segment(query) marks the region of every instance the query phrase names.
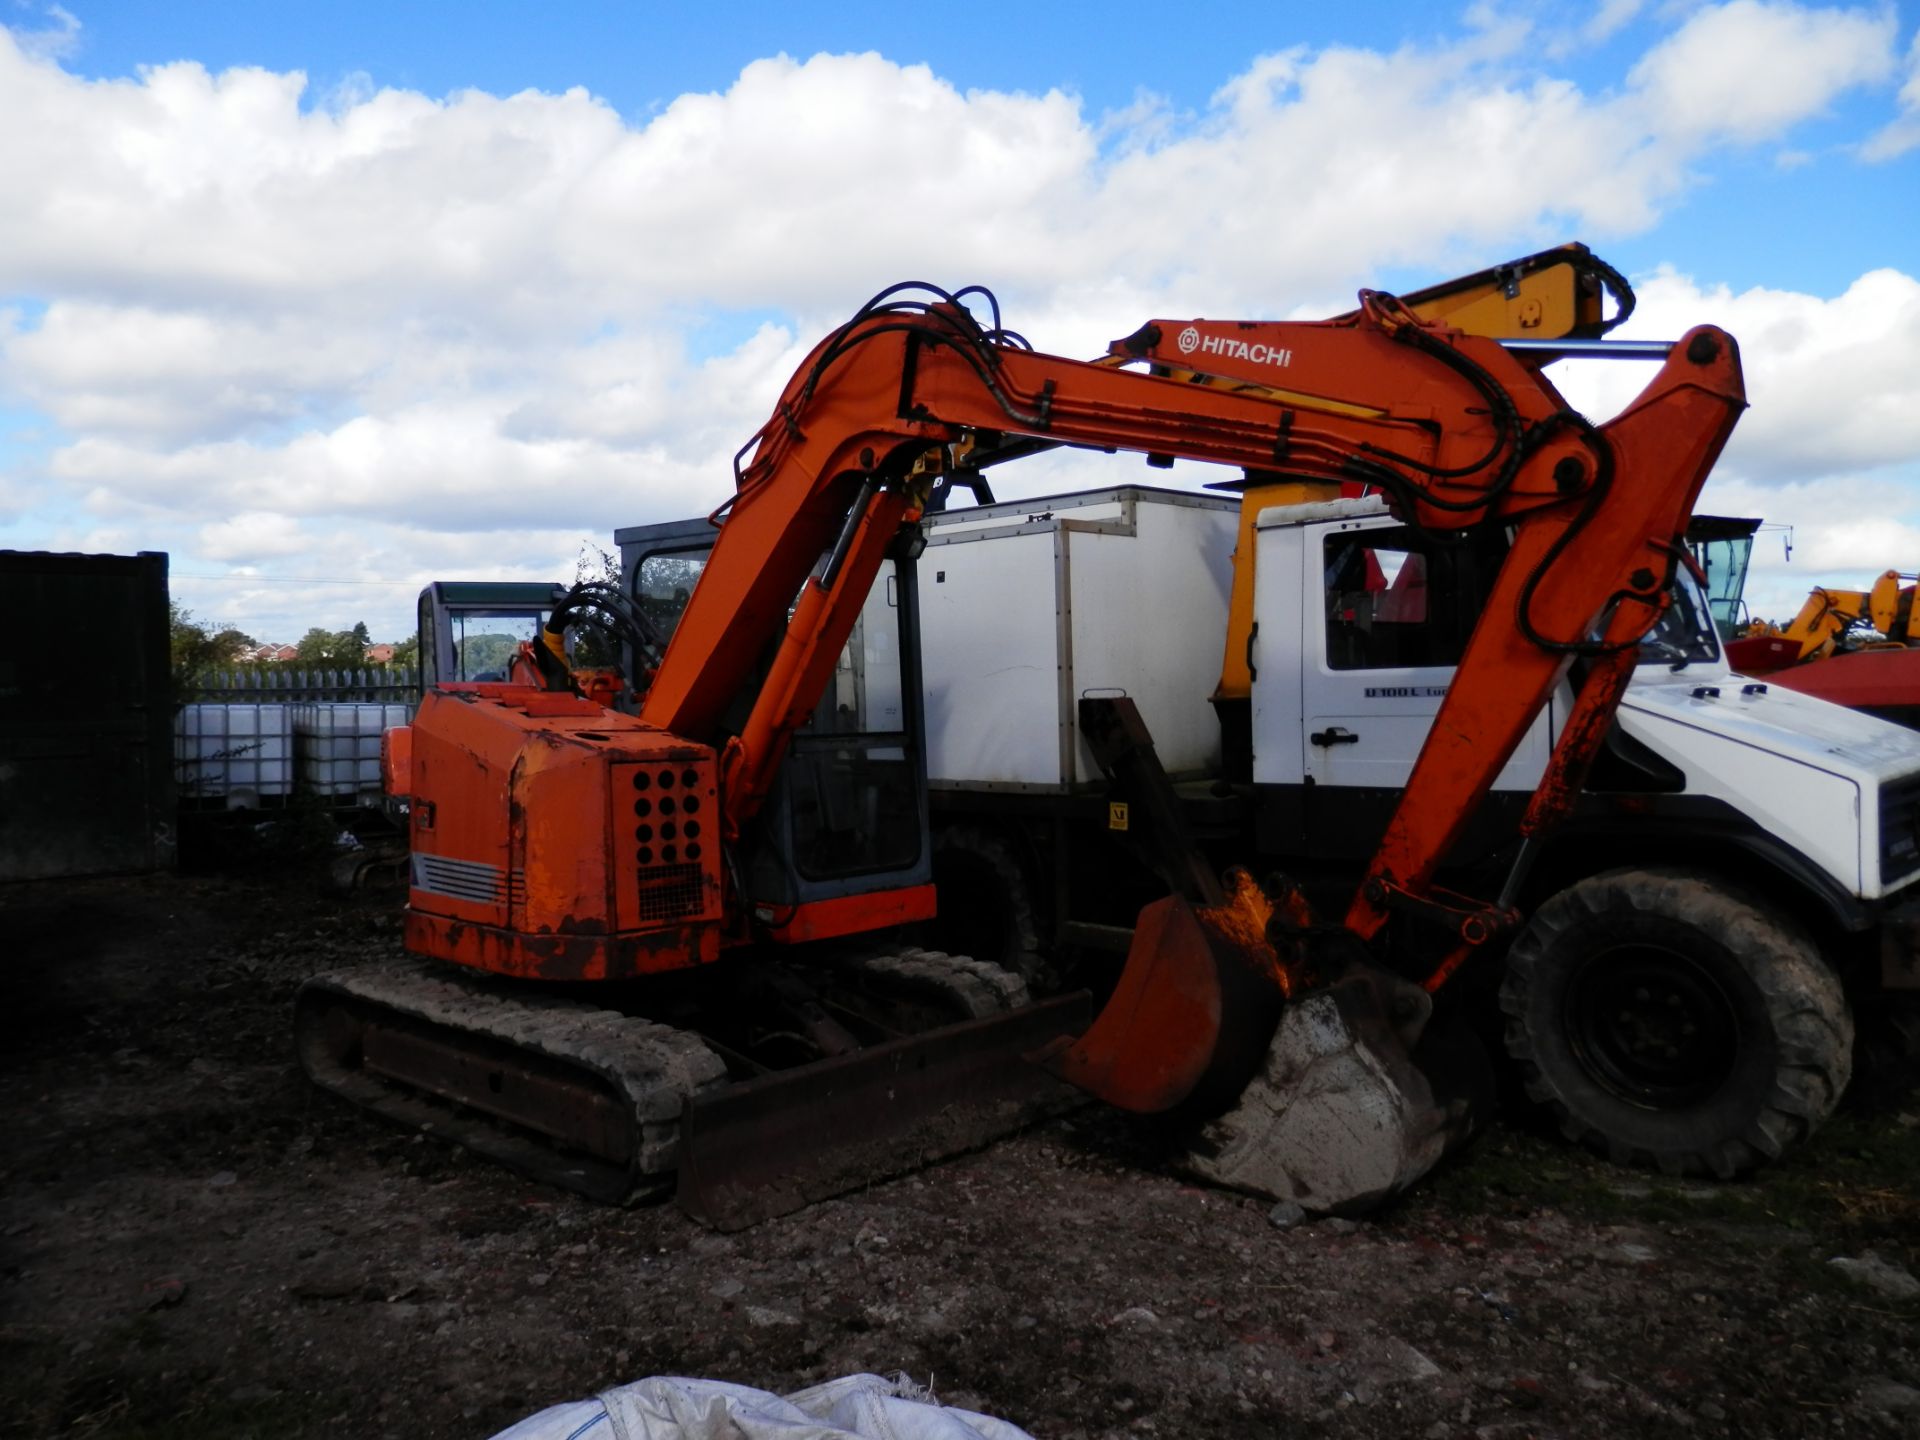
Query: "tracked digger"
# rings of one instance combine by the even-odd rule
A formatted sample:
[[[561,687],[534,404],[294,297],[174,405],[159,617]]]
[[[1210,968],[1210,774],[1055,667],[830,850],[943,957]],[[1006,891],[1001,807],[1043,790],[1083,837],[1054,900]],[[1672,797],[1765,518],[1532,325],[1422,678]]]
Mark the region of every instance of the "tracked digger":
[[[729,1229],[991,1138],[1059,1102],[1058,1082],[1199,1136],[1217,1178],[1261,1190],[1265,1166],[1324,1209],[1366,1202],[1415,1180],[1468,1126],[1426,1043],[1432,996],[1469,954],[1512,929],[1528,844],[1502,894],[1474,899],[1438,889],[1434,873],[1550,692],[1571,675],[1576,704],[1522,825],[1534,837],[1566,813],[1630,675],[1637,642],[1663,615],[1693,501],[1745,402],[1735,341],[1709,326],[1657,347],[1658,373],[1623,413],[1598,426],[1571,410],[1526,355],[1367,291],[1354,313],[1324,322],[1152,321],[1093,363],[1044,354],[1003,325],[990,293],[906,285],[883,292],[814,348],[735,463],[735,492],[659,592],[572,597],[506,683],[445,685],[426,696],[412,730],[409,962],[315,976],[297,1000],[298,1047],[309,1074],[343,1097],[600,1199],[625,1201],[677,1188],[690,1212]],[[1216,868],[1185,834],[1144,728],[1125,698],[1081,702],[1081,727],[1148,832],[1168,893],[1139,916],[1125,964],[1096,1016],[1084,993],[1033,1003],[1016,975],[899,941],[899,927],[932,915],[912,604],[919,517],[933,494],[994,464],[1060,445],[1211,463],[1240,480],[1364,485],[1385,494],[1403,521],[1440,537],[1491,524],[1511,530],[1509,554],[1392,822],[1345,913],[1320,917],[1285,879]],[[636,657],[625,700],[577,682],[560,658],[566,626],[595,609]]]

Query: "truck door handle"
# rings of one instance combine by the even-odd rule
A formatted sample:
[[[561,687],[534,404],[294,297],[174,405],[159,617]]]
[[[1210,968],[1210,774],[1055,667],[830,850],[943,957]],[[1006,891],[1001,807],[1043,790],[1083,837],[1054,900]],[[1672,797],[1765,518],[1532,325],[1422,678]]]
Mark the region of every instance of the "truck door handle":
[[[1311,732],[1309,738],[1312,744],[1323,747],[1328,747],[1336,745],[1357,743],[1360,736],[1341,727],[1335,726],[1322,731]]]

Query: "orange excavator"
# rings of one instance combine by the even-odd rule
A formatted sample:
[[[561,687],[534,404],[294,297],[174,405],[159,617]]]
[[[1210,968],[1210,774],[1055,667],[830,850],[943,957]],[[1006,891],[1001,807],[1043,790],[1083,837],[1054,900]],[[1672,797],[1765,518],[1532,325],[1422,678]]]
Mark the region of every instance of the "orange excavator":
[[[549,1179],[612,1201],[658,1192],[677,1175],[683,1204],[729,1228],[980,1141],[1053,1103],[1052,1075],[1128,1111],[1215,1122],[1262,1079],[1268,1109],[1239,1107],[1241,1133],[1312,1117],[1326,1087],[1288,1086],[1269,1061],[1292,1016],[1337,996],[1343,1046],[1418,1082],[1430,997],[1476,949],[1510,929],[1527,844],[1503,895],[1477,899],[1439,891],[1432,876],[1553,688],[1571,674],[1577,699],[1522,830],[1537,836],[1569,808],[1631,672],[1637,642],[1664,612],[1693,501],[1745,402],[1735,341],[1709,326],[1659,348],[1659,372],[1622,414],[1599,426],[1572,411],[1527,358],[1366,291],[1354,313],[1328,322],[1153,321],[1099,363],[1041,354],[1003,325],[991,294],[909,285],[885,291],[813,349],[735,465],[737,493],[712,519],[718,536],[659,580],[676,604],[603,594],[642,659],[628,702],[588,698],[559,659],[567,602],[510,684],[446,684],[425,697],[411,733],[412,847],[406,965],[337,971],[303,987],[296,1019],[303,1063],[320,1084],[408,1125],[425,1126]],[[1508,526],[1509,556],[1367,877],[1337,923],[1316,918],[1294,888],[1219,869],[1182,830],[1138,715],[1124,702],[1082,703],[1082,728],[1151,834],[1170,893],[1141,914],[1124,968],[1097,1017],[1084,994],[1031,1004],[1017,976],[900,941],[896,927],[931,915],[911,584],[929,492],[972,467],[1062,445],[1209,462],[1238,475],[1375,486],[1405,522],[1433,532]],[[1383,1172],[1401,1184],[1433,1162],[1436,1147],[1406,1139]],[[1169,343],[1191,375],[1139,373]],[[1347,1149],[1385,1143],[1344,1122]]]

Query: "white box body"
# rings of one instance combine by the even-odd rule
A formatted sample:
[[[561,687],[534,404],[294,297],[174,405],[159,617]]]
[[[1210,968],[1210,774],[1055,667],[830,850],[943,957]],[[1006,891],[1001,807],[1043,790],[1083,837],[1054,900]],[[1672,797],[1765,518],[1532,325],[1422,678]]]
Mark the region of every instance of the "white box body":
[[[924,521],[929,544],[918,566],[929,783],[936,788],[1070,791],[1102,780],[1075,721],[1081,696],[1125,694],[1136,700],[1164,769],[1174,777],[1209,773],[1219,765],[1219,724],[1209,700],[1220,674],[1239,505],[1234,497],[1123,487],[932,514]]]

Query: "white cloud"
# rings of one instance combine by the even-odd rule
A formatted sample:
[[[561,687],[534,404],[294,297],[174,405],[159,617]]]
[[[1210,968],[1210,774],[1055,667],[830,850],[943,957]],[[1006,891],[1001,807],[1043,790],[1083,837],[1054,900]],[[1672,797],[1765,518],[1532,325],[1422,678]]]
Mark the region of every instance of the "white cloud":
[[[1582,29],[1582,38],[1593,43],[1605,41],[1620,31],[1637,16],[1643,7],[1644,0],[1600,0],[1593,15]]]
[[[23,53],[37,60],[60,59],[72,54],[78,47],[81,29],[80,22],[73,14],[57,3],[32,5],[23,0],[14,0],[17,10],[37,12],[41,22],[36,28],[19,27],[14,30],[15,39]]]
[[[17,332],[0,353],[0,380],[60,425],[77,434],[109,435],[163,446],[291,422],[347,401],[355,389],[388,358],[371,332],[325,325],[318,317],[228,316],[202,311],[57,300],[34,327]]]
[[[1878,270],[1863,276],[1833,299],[1756,287],[1739,293],[1667,271],[1637,283],[1639,305],[1622,338],[1674,339],[1695,323],[1718,323],[1738,339],[1751,409],[1742,417],[1721,463],[1722,467],[1758,484],[1785,484],[1811,476],[1849,475],[1902,466],[1920,466],[1920,405],[1915,404],[1914,376],[1920,375],[1920,280],[1895,270]],[[1614,414],[1647,378],[1628,367],[1595,362],[1562,388],[1597,414]]]
[[[1723,6],[1704,8],[1688,19],[1674,35],[1650,51],[1629,74],[1629,83],[1670,133],[1753,142],[1777,135],[1784,125],[1820,111],[1843,89],[1883,79],[1890,72],[1896,17],[1892,11],[1821,10],[1763,0],[1732,0]]]
[[[1916,32],[1908,51],[1906,78],[1898,94],[1899,116],[1862,146],[1862,157],[1878,163],[1895,159],[1920,146],[1920,32]]]
[[[238,565],[254,564],[262,560],[304,555],[308,551],[309,541],[294,518],[281,514],[249,511],[202,528],[199,552],[208,559]]]
[[[1541,59],[1525,21],[1489,12],[1456,39],[1381,51],[1295,48],[1252,59],[1198,115],[1146,94],[1124,112],[1089,118],[1073,96],[960,90],[931,70],[868,54],[758,60],[721,93],[687,94],[632,122],[587,93],[425,96],[350,77],[316,100],[302,75],[168,63],[129,79],[89,82],[0,28],[0,132],[34,139],[0,148],[0,294],[29,300],[26,314],[0,317],[0,407],[42,414],[63,432],[0,478],[9,544],[119,532],[133,545],[174,548],[182,575],[235,568],[413,583],[441,564],[475,573],[568,574],[580,537],[709,509],[728,493],[729,463],[812,341],[890,279],[993,283],[1013,325],[1045,350],[1089,356],[1151,315],[1325,314],[1391,266],[1445,275],[1579,233],[1598,243],[1654,225],[1722,145],[1774,143],[1892,65],[1884,14],[1736,1],[1691,12],[1613,88],[1585,89]],[[1757,329],[1808,326],[1826,348],[1780,342],[1806,360],[1749,472],[1779,482],[1803,463],[1871,468],[1905,456],[1912,422],[1876,368],[1911,359],[1891,316],[1911,329],[1907,276],[1866,277],[1858,300],[1730,297],[1757,384],[1772,382]],[[259,581],[193,606],[232,619],[286,614],[290,590]],[[1608,0],[1585,23],[1594,39],[1654,23],[1633,0]],[[1007,479],[1008,492],[1081,472],[1063,460]],[[1843,399],[1864,422],[1854,435],[1830,418]],[[386,601],[398,625],[411,592]],[[1721,304],[1706,288],[1675,301]]]

